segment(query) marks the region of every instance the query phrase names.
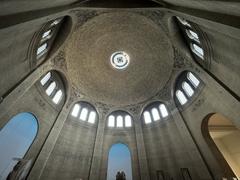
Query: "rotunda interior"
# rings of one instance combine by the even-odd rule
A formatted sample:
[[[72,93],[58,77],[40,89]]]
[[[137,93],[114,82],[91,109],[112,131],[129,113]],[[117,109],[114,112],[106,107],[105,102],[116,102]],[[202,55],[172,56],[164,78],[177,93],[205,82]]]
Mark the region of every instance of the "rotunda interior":
[[[51,1],[12,0],[0,2],[0,153],[0,180],[176,180],[227,180],[240,179],[240,68],[240,2],[236,1],[217,0],[213,1],[209,0],[57,0]]]

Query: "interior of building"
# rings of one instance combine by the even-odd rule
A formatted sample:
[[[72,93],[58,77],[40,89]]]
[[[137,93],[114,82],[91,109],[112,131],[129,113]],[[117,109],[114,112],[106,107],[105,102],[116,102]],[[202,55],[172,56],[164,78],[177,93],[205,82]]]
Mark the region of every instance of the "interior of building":
[[[236,180],[240,178],[240,30],[240,2],[236,0],[54,0],[9,0],[0,2],[0,180],[151,180]]]

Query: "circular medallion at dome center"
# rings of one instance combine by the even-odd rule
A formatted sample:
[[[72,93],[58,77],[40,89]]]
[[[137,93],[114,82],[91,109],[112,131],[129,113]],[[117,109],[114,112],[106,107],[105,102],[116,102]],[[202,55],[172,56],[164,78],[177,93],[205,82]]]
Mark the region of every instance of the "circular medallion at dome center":
[[[73,33],[72,37],[68,43],[66,53],[67,67],[70,79],[82,93],[90,98],[94,101],[110,104],[119,105],[127,105],[142,102],[154,96],[165,86],[171,75],[173,64],[173,51],[169,40],[159,25],[157,25],[151,20],[141,15],[128,12],[116,12],[112,13],[106,13],[95,17],[89,20]]]
[[[111,56],[110,60],[111,64],[113,67],[114,68],[120,70],[124,69],[129,65],[130,59],[128,54],[122,51],[118,51],[118,52],[113,53]]]

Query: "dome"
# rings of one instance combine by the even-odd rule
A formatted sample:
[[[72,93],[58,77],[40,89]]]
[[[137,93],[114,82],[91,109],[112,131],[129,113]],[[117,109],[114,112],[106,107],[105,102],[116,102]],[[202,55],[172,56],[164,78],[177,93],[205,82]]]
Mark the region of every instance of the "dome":
[[[240,12],[240,3],[236,1],[213,0],[57,0],[51,1],[47,0],[8,0],[0,1],[0,151],[0,180],[151,180],[202,180],[239,179],[240,175],[240,80],[240,62],[240,30],[239,26]]]
[[[85,95],[94,101],[107,104],[122,105],[136,104],[145,101],[153,96],[163,88],[169,79],[172,72],[173,64],[173,52],[171,43],[161,26],[157,25],[150,19],[136,13],[124,12],[104,13],[89,20],[85,23],[73,33],[66,47],[66,54],[67,68],[71,82]],[[129,64],[126,69],[116,69],[111,64],[111,57],[113,53],[123,51],[129,56],[130,60]]]

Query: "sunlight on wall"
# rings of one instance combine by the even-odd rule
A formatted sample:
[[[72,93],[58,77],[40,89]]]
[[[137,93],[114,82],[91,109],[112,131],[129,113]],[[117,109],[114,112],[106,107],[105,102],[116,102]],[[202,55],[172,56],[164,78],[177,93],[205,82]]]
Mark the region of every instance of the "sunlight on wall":
[[[229,120],[222,116],[218,114],[214,114],[209,120],[209,133],[217,147],[222,154],[234,173],[238,177],[240,177],[240,140],[239,142],[240,136],[240,130],[235,127],[230,120]]]

